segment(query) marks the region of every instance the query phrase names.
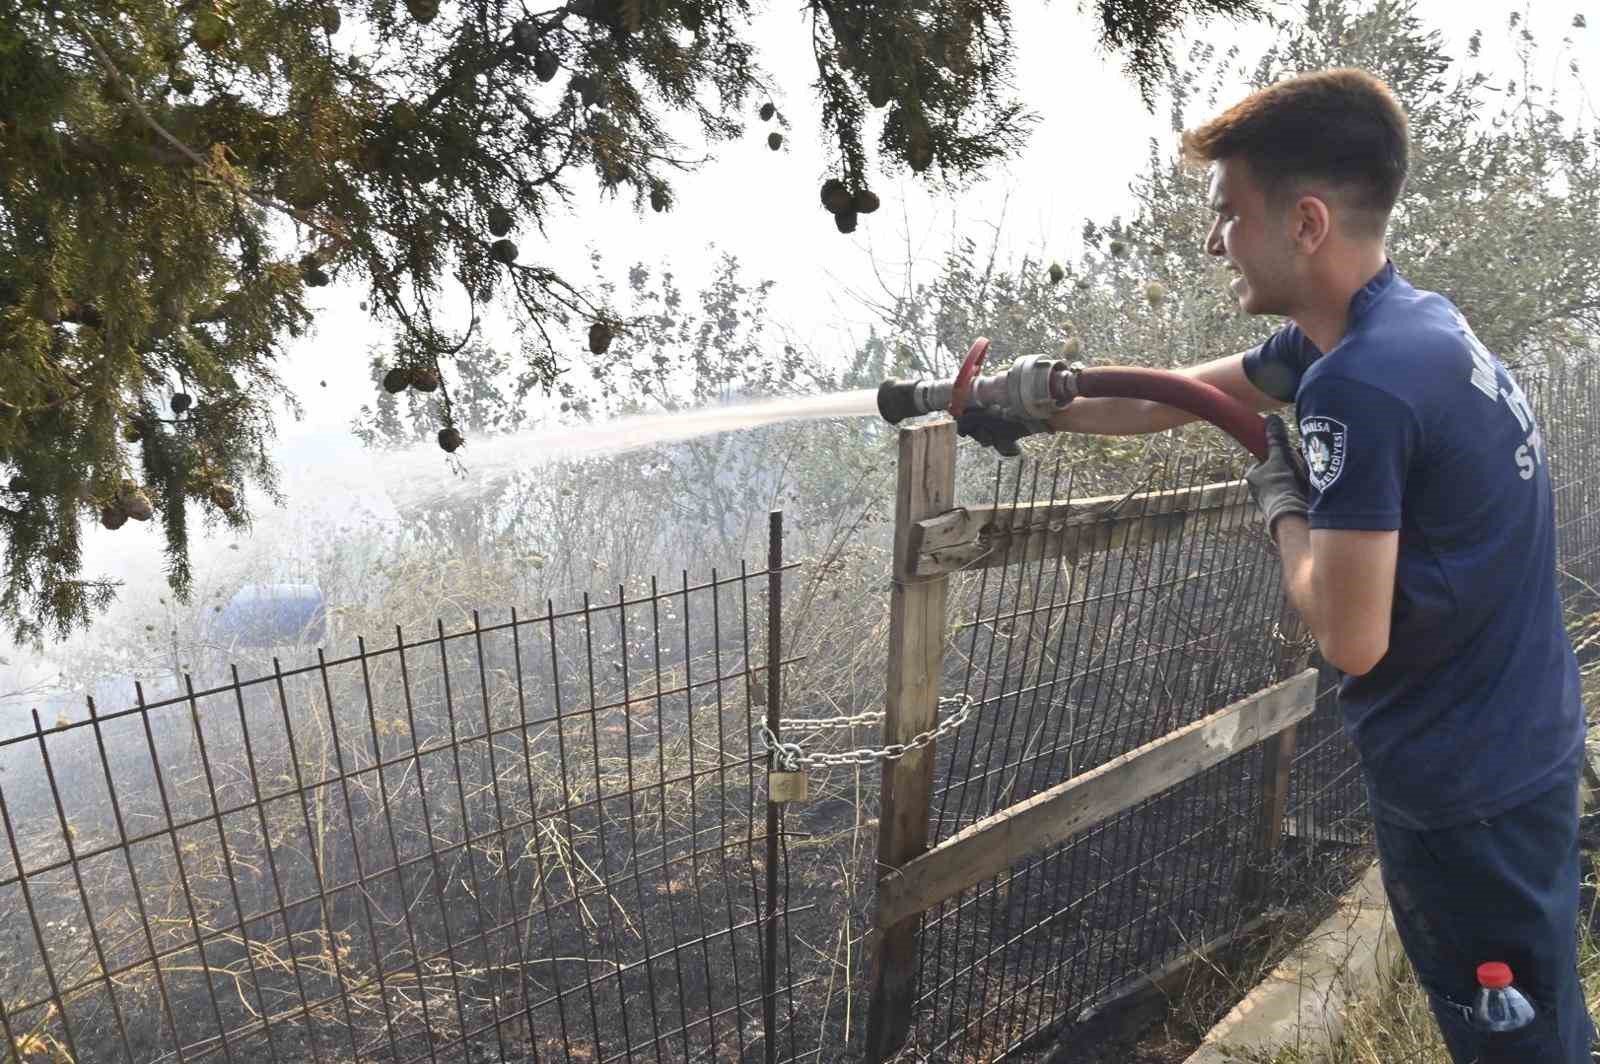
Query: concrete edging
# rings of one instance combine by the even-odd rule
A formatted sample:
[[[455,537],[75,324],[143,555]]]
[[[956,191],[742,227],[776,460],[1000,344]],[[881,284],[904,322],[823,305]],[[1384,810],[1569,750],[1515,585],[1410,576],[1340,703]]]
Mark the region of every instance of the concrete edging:
[[[1375,859],[1361,880],[1341,899],[1338,909],[1295,947],[1294,951],[1207,1033],[1199,1049],[1188,1058],[1186,1064],[1219,1064],[1240,1060],[1247,1051],[1270,1052],[1289,1046],[1314,1053],[1328,1049],[1342,1032],[1346,1005],[1367,995],[1402,952],[1389,910],[1378,865]]]

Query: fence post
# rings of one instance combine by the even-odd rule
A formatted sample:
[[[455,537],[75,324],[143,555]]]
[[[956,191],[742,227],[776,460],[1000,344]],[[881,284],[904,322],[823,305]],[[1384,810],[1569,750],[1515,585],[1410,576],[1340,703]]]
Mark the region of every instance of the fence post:
[[[909,577],[917,546],[911,532],[916,521],[948,510],[953,506],[956,440],[953,422],[945,420],[900,429],[898,439],[896,513],[883,744],[904,743],[935,726],[945,637],[948,576]],[[883,1061],[903,1044],[911,1022],[918,960],[919,914],[878,930],[867,1031],[868,1060]],[[878,869],[880,878],[927,850],[929,809],[936,748],[930,743],[896,760],[883,762],[880,801]]]
[[[769,789],[766,811],[766,918],[763,963],[763,1027],[766,1064],[775,1064],[777,1031],[776,1009],[777,987],[778,913],[777,904],[782,806],[773,800]],[[783,514],[781,510],[769,511],[767,682],[766,725],[774,737],[781,736],[782,588],[783,564]],[[769,757],[769,772],[776,757],[775,753]],[[787,911],[787,895],[783,903]]]
[[[1297,725],[1290,725],[1264,741],[1261,811],[1253,850],[1259,863],[1247,869],[1242,893],[1249,903],[1260,901],[1265,895],[1273,859],[1280,849],[1283,839],[1283,822],[1288,808],[1291,773],[1296,741]],[[1277,679],[1298,674],[1309,665],[1310,646],[1302,647],[1309,634],[1304,622],[1293,608],[1285,604],[1275,627]]]

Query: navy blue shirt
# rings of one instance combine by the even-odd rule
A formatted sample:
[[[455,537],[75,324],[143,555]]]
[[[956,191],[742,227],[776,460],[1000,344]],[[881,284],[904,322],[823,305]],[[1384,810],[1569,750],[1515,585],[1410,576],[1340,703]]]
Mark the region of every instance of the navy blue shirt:
[[[1312,529],[1398,530],[1398,557],[1389,651],[1368,674],[1343,678],[1340,695],[1346,730],[1359,751],[1374,816],[1413,829],[1435,829],[1489,817],[1533,797],[1576,768],[1585,731],[1575,658],[1566,634],[1557,587],[1554,503],[1543,442],[1526,397],[1506,368],[1480,343],[1457,308],[1442,296],[1411,287],[1390,263],[1352,298],[1347,334],[1325,355],[1292,323],[1245,357],[1246,374],[1262,391],[1295,404],[1312,487],[1308,522]]]

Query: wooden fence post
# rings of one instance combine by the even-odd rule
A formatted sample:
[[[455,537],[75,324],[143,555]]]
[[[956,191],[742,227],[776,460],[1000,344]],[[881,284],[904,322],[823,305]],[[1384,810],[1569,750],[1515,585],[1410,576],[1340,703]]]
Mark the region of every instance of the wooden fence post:
[[[894,554],[883,743],[906,743],[936,723],[946,625],[947,574],[924,578],[911,576],[918,548],[912,533],[915,521],[949,510],[953,506],[956,439],[953,422],[943,420],[899,430]],[[911,1023],[918,961],[919,914],[878,929],[867,1031],[867,1059],[878,1062],[890,1057],[904,1042]],[[930,743],[894,761],[883,761],[880,803],[878,870],[881,878],[926,851],[935,747]]]
[[[1255,846],[1251,852],[1258,864],[1247,863],[1242,891],[1244,898],[1252,902],[1263,899],[1270,876],[1270,866],[1283,841],[1283,824],[1288,808],[1292,765],[1296,747],[1297,725],[1291,725],[1265,741],[1262,768],[1262,799]],[[1277,649],[1275,656],[1279,677],[1296,675],[1308,667],[1311,648],[1301,645],[1309,638],[1309,631],[1296,611],[1285,603],[1274,633]]]

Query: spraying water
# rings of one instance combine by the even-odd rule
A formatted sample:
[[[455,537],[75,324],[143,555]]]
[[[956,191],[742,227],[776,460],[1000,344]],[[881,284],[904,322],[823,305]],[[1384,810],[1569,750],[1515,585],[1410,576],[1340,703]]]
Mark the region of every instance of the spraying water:
[[[496,437],[470,440],[463,454],[468,476],[441,478],[438,448],[432,444],[420,444],[387,456],[379,469],[388,489],[398,501],[421,503],[472,494],[513,472],[551,463],[619,453],[649,446],[679,442],[703,436],[790,421],[877,415],[876,389],[871,388],[835,394],[776,399],[678,412],[627,417],[590,425],[564,425],[534,429]]]

